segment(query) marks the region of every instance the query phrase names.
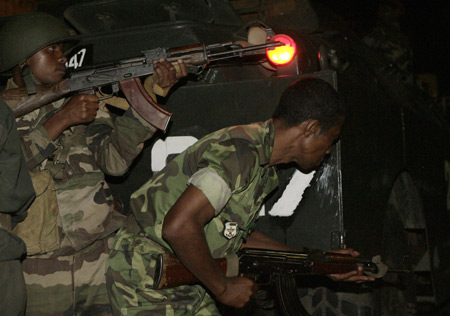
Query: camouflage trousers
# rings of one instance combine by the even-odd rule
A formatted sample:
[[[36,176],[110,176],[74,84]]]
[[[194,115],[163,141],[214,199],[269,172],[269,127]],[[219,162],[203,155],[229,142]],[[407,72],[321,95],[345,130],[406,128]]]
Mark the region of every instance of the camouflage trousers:
[[[134,315],[170,316],[193,315],[201,316],[214,315],[220,315],[214,301],[202,286],[181,286],[174,288],[162,290],[153,290],[153,286],[157,255],[164,252],[161,246],[144,237],[142,237],[122,228],[118,233],[113,243],[107,263],[106,274],[107,284],[114,315]]]
[[[28,256],[23,263],[23,268],[27,292],[27,315],[65,315],[112,315],[106,287],[105,266],[113,236],[97,241],[86,248],[72,255],[51,258],[47,255]]]

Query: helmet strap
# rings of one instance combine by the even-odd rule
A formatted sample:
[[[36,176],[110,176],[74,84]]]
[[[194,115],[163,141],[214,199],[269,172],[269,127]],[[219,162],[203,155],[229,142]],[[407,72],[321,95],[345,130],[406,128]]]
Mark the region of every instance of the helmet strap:
[[[36,87],[35,82],[34,82],[32,73],[29,66],[26,66],[22,68],[22,74],[27,91],[28,95],[31,95],[36,94]]]

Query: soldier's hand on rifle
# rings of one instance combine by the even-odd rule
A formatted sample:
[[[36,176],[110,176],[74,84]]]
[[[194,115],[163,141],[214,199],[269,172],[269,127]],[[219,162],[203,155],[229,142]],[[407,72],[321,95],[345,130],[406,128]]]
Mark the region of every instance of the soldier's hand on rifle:
[[[253,280],[243,277],[234,277],[230,278],[226,278],[226,283],[224,292],[220,294],[216,294],[216,299],[222,303],[226,305],[238,308],[242,308],[246,305],[257,290],[257,287]]]
[[[175,65],[164,59],[158,61],[154,61],[154,69],[157,75],[158,75],[158,79],[155,83],[162,88],[169,88],[173,86],[180,78],[187,76],[187,70],[186,65],[183,60],[179,59]]]
[[[64,112],[66,119],[70,121],[70,126],[84,123],[88,123],[94,120],[96,116],[99,106],[99,100],[97,96],[92,94],[80,94],[72,97],[68,103],[60,110]]]
[[[99,100],[97,96],[92,94],[81,94],[79,95],[74,95],[62,108],[46,121],[43,125],[50,137],[54,140],[67,128],[71,126],[90,122],[95,119],[99,105]]]
[[[335,281],[345,281],[352,282],[361,283],[369,281],[373,281],[376,279],[375,278],[364,275],[363,272],[364,271],[362,266],[358,266],[358,271],[352,271],[347,273],[337,274],[329,274],[328,277]],[[359,257],[360,253],[351,248],[347,248],[349,249],[333,250],[329,252],[332,252],[344,254],[349,254],[354,257]]]

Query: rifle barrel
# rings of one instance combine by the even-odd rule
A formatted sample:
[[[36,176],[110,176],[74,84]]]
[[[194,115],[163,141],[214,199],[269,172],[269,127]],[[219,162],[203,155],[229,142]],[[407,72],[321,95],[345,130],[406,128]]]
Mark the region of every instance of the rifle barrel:
[[[219,52],[211,53],[207,53],[207,57],[209,62],[220,60],[237,57],[247,56],[255,54],[260,54],[264,53],[266,48],[272,48],[281,46],[285,45],[281,42],[269,42],[265,44],[252,45],[244,47],[236,48],[231,50]],[[249,52],[253,52],[253,54],[245,54]],[[264,49],[264,51],[260,52],[259,51]]]

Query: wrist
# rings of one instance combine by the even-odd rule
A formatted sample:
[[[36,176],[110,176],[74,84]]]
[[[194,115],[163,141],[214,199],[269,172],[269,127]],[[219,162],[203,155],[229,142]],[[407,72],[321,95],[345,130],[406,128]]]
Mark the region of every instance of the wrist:
[[[213,282],[211,285],[207,286],[208,288],[212,293],[215,297],[219,297],[225,293],[227,288],[227,279],[225,276],[223,279],[219,280],[216,281],[218,282]]]
[[[62,109],[55,113],[49,120],[52,120],[52,123],[58,125],[64,130],[72,125],[74,125],[73,124],[70,119],[70,116],[66,114],[66,110],[65,112],[63,107]]]
[[[60,111],[56,113],[45,122],[44,122],[43,126],[47,131],[50,137],[54,140],[66,129],[71,125],[69,121],[65,115]]]

